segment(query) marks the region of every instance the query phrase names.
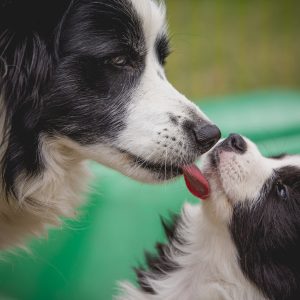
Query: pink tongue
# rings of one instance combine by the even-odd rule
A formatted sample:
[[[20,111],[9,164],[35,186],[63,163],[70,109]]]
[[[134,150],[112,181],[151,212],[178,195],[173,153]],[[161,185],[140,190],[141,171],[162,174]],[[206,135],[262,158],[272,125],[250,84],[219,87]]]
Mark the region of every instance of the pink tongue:
[[[204,200],[208,198],[210,191],[209,183],[208,182],[201,172],[197,166],[193,164],[194,165],[189,165],[182,168],[186,184],[190,192],[195,196],[199,198]]]

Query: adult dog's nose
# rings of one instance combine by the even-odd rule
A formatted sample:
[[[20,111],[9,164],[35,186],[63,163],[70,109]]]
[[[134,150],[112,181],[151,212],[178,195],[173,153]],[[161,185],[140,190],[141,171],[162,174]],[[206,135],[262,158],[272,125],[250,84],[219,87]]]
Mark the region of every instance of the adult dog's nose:
[[[197,125],[192,128],[196,141],[200,148],[202,154],[210,150],[218,141],[221,137],[221,133],[219,129],[216,125],[208,124],[204,125]]]

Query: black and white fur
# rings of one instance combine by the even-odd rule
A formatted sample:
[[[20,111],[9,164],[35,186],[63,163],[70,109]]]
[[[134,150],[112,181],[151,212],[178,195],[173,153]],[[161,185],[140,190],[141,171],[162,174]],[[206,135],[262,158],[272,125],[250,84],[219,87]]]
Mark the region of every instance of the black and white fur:
[[[232,135],[204,157],[203,168],[211,186],[211,197],[200,205],[193,206],[186,204],[174,227],[166,227],[169,243],[165,245],[158,245],[158,256],[148,256],[149,270],[137,270],[140,289],[135,288],[128,284],[123,284],[123,296],[117,299],[126,300],[265,300],[295,300],[300,298],[300,156],[283,156],[275,158],[263,157],[252,142],[237,135]]]
[[[169,51],[164,5],[151,0],[27,0],[0,0],[0,137],[1,141],[0,158],[0,249],[21,243],[28,234],[39,234],[43,232],[46,224],[58,224],[60,216],[74,216],[75,208],[81,203],[86,179],[85,160],[91,159],[117,170],[137,180],[156,183],[173,178],[181,174],[181,166],[192,162],[201,154],[209,149],[215,142],[206,141],[201,129],[211,124],[204,114],[181,94],[167,81],[164,71],[164,64]]]

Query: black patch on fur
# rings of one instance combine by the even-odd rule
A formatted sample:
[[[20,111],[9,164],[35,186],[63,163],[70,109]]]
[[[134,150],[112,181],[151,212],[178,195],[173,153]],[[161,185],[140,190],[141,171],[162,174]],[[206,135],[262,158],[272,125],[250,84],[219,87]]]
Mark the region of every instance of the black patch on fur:
[[[169,39],[166,34],[163,34],[157,38],[155,47],[159,63],[162,65],[165,65],[166,61],[166,59],[169,55],[171,52],[170,47],[170,43]]]
[[[180,215],[174,215],[171,222],[167,222],[166,220],[162,219],[161,220],[166,236],[168,240],[168,244],[157,243],[156,246],[157,254],[152,254],[148,252],[145,252],[145,256],[148,269],[147,271],[143,268],[135,269],[140,287],[143,291],[149,294],[155,294],[155,292],[148,283],[148,279],[154,279],[162,277],[167,273],[169,274],[177,270],[180,266],[170,258],[171,251],[174,253],[183,253],[178,249],[176,245],[182,245],[186,242],[180,237],[178,233],[178,229],[182,221]]]
[[[83,145],[99,143],[111,143],[125,126],[124,119],[132,91],[138,83],[145,66],[146,47],[142,28],[142,24],[130,1],[116,0],[74,0],[41,1],[35,0],[0,0],[0,46],[1,68],[0,86],[6,111],[6,139],[8,146],[3,162],[3,178],[8,192],[14,192],[15,179],[22,173],[28,176],[36,176],[43,169],[43,163],[40,157],[38,148],[41,135],[52,136],[66,136]],[[125,57],[126,64],[121,66],[114,64],[115,57]]]
[[[244,204],[237,205],[234,209],[233,217],[230,227],[233,239],[236,245],[239,254],[241,267],[245,275],[271,300],[294,300],[299,299],[300,291],[300,262],[299,258],[300,250],[300,168],[289,166],[274,171],[274,177],[270,179],[265,184],[260,194],[261,197],[255,206],[251,207]],[[285,186],[287,193],[287,197],[282,198],[278,192],[278,184]]]
[[[63,15],[71,2],[71,0],[54,0],[50,1],[28,0],[25,1],[21,0],[0,0],[0,5],[1,29],[8,29],[11,33],[16,33],[20,35],[29,34],[33,32],[37,33],[41,36],[49,36],[60,21]]]
[[[38,152],[39,136],[40,128],[38,124],[43,104],[43,96],[49,88],[49,84],[56,59],[54,55],[56,46],[55,37],[59,31],[59,22],[63,17],[65,11],[69,5],[69,1],[59,1],[12,0],[8,1],[0,1],[0,56],[5,72],[1,72],[0,81],[0,89],[3,99],[6,116],[3,136],[8,145],[6,153],[3,159],[3,165],[2,176],[7,192],[14,192],[15,178],[21,174],[32,176],[42,168]]]
[[[61,45],[59,51],[61,58],[60,63],[57,67],[52,86],[52,91],[41,119],[47,130],[65,135],[82,144],[111,143],[125,126],[124,121],[131,94],[138,83],[145,66],[146,47],[142,27],[142,23],[129,1],[115,0],[106,1],[102,0],[94,1],[81,0],[76,2],[69,12],[64,22],[64,29],[61,34]],[[122,66],[115,65],[113,60],[117,57],[124,57],[127,63]]]

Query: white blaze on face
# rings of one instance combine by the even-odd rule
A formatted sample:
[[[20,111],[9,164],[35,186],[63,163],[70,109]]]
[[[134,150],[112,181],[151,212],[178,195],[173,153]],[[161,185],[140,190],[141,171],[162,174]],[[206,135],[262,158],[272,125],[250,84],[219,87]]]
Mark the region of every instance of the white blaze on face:
[[[153,1],[145,0],[132,0],[133,5],[143,23],[143,27],[147,51],[145,69],[139,83],[132,96],[130,101],[126,123],[126,128],[118,138],[119,147],[135,155],[154,162],[162,162],[162,155],[166,155],[170,164],[180,156],[180,152],[184,152],[182,145],[188,144],[187,136],[181,125],[184,120],[191,120],[197,121],[202,120],[208,121],[208,118],[200,111],[198,107],[177,91],[167,80],[165,76],[163,67],[159,63],[156,51],[156,42],[159,37],[166,34],[165,13],[165,8],[164,4],[158,5]],[[174,125],[170,120],[171,115],[178,118],[178,125]],[[170,141],[175,145],[169,147]]]
[[[263,157],[255,145],[249,140],[245,139],[247,143],[247,150],[245,154],[240,154],[233,152],[225,152],[220,153],[219,173],[223,189],[233,203],[245,200],[257,199],[261,190],[267,179],[271,177],[273,173],[273,162],[269,159]]]

